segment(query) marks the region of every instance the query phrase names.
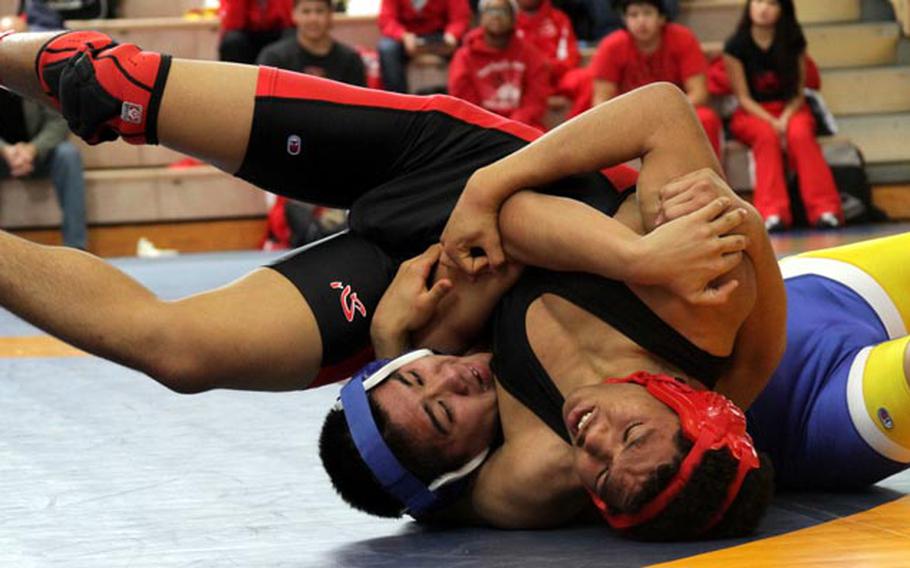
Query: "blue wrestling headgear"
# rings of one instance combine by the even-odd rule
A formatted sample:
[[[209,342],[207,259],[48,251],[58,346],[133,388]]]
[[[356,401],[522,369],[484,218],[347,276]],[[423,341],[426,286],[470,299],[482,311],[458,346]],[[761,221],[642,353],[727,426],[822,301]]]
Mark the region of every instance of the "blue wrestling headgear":
[[[390,450],[377,427],[371,411],[366,393],[392,375],[403,366],[434,353],[426,348],[402,355],[392,360],[377,360],[367,365],[356,374],[351,379],[342,389],[335,408],[344,410],[345,418],[356,448],[364,462],[385,490],[403,504],[405,512],[417,518],[423,514],[444,504],[453,493],[452,483],[462,479],[476,469],[486,458],[489,448],[480,453],[459,469],[445,474],[426,485],[404,467]]]

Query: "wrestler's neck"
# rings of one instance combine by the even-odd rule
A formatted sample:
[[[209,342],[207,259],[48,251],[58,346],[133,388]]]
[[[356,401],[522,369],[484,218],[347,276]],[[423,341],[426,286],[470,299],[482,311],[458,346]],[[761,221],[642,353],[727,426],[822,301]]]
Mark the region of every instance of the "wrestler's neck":
[[[600,383],[606,378],[627,376],[638,371],[678,376],[695,388],[705,389],[702,383],[686,375],[679,369],[651,353],[602,320],[563,298],[546,293],[533,303],[528,311],[526,328],[530,345],[539,361],[562,394],[566,395],[578,388]]]

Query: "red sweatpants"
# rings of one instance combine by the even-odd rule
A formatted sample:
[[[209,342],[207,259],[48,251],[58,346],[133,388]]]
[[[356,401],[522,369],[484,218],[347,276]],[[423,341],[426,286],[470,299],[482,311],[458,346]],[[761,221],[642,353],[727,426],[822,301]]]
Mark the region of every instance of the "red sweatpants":
[[[711,107],[699,105],[695,107],[696,114],[701,123],[711,145],[716,155],[721,159],[721,140],[723,127],[721,119]]]
[[[815,121],[807,105],[803,105],[790,119],[786,133],[786,149],[790,168],[795,169],[799,184],[799,191],[805,206],[809,223],[815,225],[822,213],[832,212],[843,222],[843,215],[839,196],[833,177],[815,137]],[[731,118],[731,133],[752,149],[755,162],[755,173],[754,204],[764,219],[776,214],[788,226],[792,224],[792,218],[787,190],[781,137],[768,122],[750,114],[739,108]],[[784,102],[775,101],[762,104],[763,108],[776,117],[780,116],[785,106]]]

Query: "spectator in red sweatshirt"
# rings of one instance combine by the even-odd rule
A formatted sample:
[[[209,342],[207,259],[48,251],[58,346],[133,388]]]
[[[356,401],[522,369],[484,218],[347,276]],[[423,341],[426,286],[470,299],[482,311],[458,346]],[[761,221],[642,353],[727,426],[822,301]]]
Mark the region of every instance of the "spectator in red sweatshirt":
[[[471,13],[467,0],[382,0],[378,23],[382,34],[378,46],[382,78],[385,88],[397,92],[408,92],[406,65],[411,58],[423,52],[429,52],[445,56],[450,56],[470,26]]]
[[[463,99],[503,116],[543,129],[542,120],[547,108],[547,99],[550,93],[549,71],[545,56],[530,43],[516,36],[514,24],[518,10],[514,0],[481,0],[479,4],[480,27],[469,32],[465,37],[464,45],[456,52],[449,70],[449,94]]]
[[[708,106],[707,63],[698,40],[692,32],[684,26],[668,22],[665,8],[661,0],[614,0],[614,7],[623,17],[626,28],[612,33],[602,40],[591,64],[594,81],[593,101],[595,105],[647,84],[662,81],[674,83],[686,92],[697,113],[715,153],[719,156],[722,124],[717,114]]]
[[[293,35],[295,27],[292,17],[294,0],[221,0],[220,14],[222,35],[219,47],[219,58],[224,61],[254,64],[259,53],[265,46],[280,39],[286,34]]]
[[[581,58],[572,22],[566,13],[554,7],[551,0],[518,0],[519,11],[516,23],[517,36],[537,47],[546,57],[550,67],[551,85],[553,93],[569,98],[573,103],[568,119],[590,107],[592,92],[592,78],[588,69],[578,67]]]

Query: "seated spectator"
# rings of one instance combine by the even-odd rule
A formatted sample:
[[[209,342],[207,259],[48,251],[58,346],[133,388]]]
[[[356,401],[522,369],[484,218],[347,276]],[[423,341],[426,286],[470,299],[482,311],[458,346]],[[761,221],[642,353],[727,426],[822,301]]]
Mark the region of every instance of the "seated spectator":
[[[785,175],[784,146],[790,167],[796,171],[800,193],[809,223],[821,229],[833,229],[843,226],[844,220],[840,197],[831,171],[816,139],[816,122],[805,99],[804,90],[807,82],[806,39],[796,18],[793,0],[747,0],[737,31],[727,41],[724,48],[724,60],[731,87],[740,105],[730,121],[731,134],[751,147],[755,162],[754,204],[764,219],[768,232],[782,231],[791,226],[793,220]]]
[[[479,5],[480,15],[480,27],[469,32],[465,37],[464,45],[456,52],[450,67],[448,91],[451,95],[466,100],[495,113],[543,129],[542,120],[547,108],[547,99],[549,95],[549,72],[545,57],[531,44],[516,36],[514,25],[517,8],[513,0],[481,0]]]
[[[591,71],[594,77],[593,104],[600,104],[616,96],[650,83],[664,81],[673,83],[685,91],[696,110],[700,121],[716,154],[720,157],[720,144],[722,133],[722,123],[715,111],[707,106],[709,97],[706,74],[708,66],[699,42],[692,32],[683,26],[669,22],[662,0],[614,0],[614,9],[623,16],[626,28],[612,33],[601,42],[591,64]]]
[[[591,104],[591,76],[587,69],[577,68],[581,59],[572,23],[566,14],[552,5],[551,0],[518,0],[519,10],[516,26],[518,36],[538,48],[547,58],[549,64],[552,93],[567,97],[574,102],[567,118],[571,118],[587,109]]]
[[[294,23],[292,19],[293,0],[221,0],[220,14],[222,35],[219,46],[219,58],[223,61],[228,61],[251,64],[255,62],[260,52],[266,46],[294,32]]]
[[[64,21],[72,19],[93,19],[113,17],[113,2],[108,0],[20,0],[17,13],[25,17],[28,27],[30,31],[52,31],[64,28]]]
[[[322,77],[359,86],[366,86],[365,68],[361,56],[353,49],[335,40],[330,33],[333,25],[333,14],[331,0],[295,0],[293,15],[293,20],[297,27],[296,35],[282,39],[266,47],[259,55],[257,63]]]
[[[85,250],[87,245],[84,174],[82,160],[77,148],[67,140],[69,131],[62,116],[31,100],[26,100],[7,90],[0,89],[0,164],[0,179],[50,177],[63,213],[62,230],[64,245]],[[0,19],[0,33],[11,30],[24,31],[26,23],[17,16],[8,16]]]
[[[469,27],[471,15],[467,0],[382,0],[378,22],[382,36],[378,45],[382,79],[386,89],[397,92],[408,92],[406,70],[407,62],[413,57],[422,53],[432,53],[446,57],[450,56]]]

